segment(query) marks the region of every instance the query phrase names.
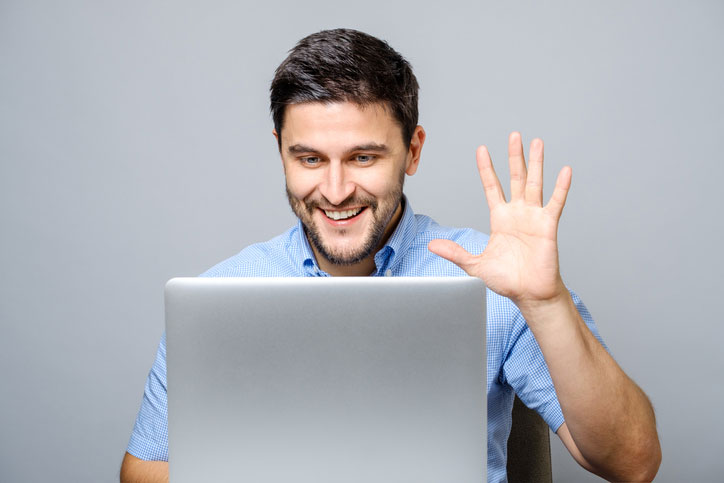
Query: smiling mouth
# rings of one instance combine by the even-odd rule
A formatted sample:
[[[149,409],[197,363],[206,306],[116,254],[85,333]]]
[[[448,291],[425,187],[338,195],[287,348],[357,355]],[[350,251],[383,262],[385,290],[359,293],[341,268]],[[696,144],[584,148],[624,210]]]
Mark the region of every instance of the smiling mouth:
[[[349,219],[355,217],[365,209],[364,207],[361,207],[352,209],[339,211],[335,210],[322,210],[328,218],[337,221]]]

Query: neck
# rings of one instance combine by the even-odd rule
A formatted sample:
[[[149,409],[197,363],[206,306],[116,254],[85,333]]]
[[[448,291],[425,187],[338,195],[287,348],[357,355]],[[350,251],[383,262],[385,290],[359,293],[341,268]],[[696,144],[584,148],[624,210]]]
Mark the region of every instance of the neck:
[[[372,253],[358,263],[346,265],[333,264],[318,252],[314,244],[310,242],[311,247],[318,264],[321,269],[332,276],[368,276],[375,272],[376,267],[374,259],[376,254],[385,244],[398,225],[402,215],[402,202],[400,202],[385,230],[384,234],[378,245]]]

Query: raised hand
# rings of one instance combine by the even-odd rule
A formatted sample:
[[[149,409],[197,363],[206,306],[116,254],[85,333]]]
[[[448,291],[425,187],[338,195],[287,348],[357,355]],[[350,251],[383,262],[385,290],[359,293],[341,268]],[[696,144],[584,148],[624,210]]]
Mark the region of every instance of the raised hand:
[[[481,278],[491,290],[512,300],[520,309],[568,295],[559,273],[557,242],[558,223],[565,203],[571,180],[571,167],[564,167],[559,174],[553,194],[547,204],[543,206],[543,141],[535,138],[531,143],[528,169],[526,167],[520,133],[514,132],[510,134],[508,147],[511,185],[511,200],[507,203],[499,180],[494,170],[490,156],[485,146],[479,147],[476,154],[478,167],[490,212],[491,233],[487,247],[482,254],[473,255],[452,241],[439,239],[431,241],[428,247],[434,253],[458,265],[470,275]]]

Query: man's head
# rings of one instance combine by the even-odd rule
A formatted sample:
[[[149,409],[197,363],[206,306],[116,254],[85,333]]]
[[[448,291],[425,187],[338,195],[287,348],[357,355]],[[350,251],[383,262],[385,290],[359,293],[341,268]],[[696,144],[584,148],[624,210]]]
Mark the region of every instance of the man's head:
[[[405,174],[412,175],[416,170],[425,134],[417,122],[417,83],[408,63],[384,42],[361,32],[346,30],[333,30],[314,34],[300,41],[277,70],[271,89],[272,111],[278,143],[285,171],[288,198],[294,212],[302,222],[320,265],[336,270],[338,274],[355,274],[353,268],[369,269],[374,254],[391,234],[401,215],[402,188]]]

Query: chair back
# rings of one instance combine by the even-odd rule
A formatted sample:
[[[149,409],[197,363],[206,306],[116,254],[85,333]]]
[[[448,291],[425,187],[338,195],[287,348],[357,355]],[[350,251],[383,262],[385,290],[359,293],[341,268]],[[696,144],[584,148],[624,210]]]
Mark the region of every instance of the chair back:
[[[552,483],[552,471],[550,445],[550,434],[548,426],[538,413],[526,407],[516,395],[512,412],[512,426],[507,445],[507,473],[509,483]]]

